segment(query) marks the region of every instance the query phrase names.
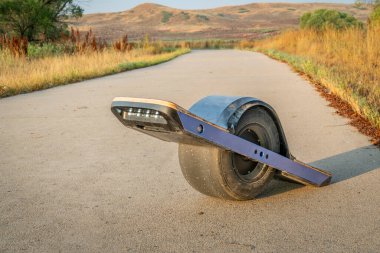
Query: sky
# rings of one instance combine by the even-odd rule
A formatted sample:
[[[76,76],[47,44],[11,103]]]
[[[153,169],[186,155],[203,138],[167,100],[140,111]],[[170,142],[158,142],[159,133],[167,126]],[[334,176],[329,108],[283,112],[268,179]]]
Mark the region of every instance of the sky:
[[[290,0],[225,0],[211,0],[207,1],[203,0],[176,0],[178,1],[170,0],[150,0],[146,1],[134,0],[79,0],[79,1],[84,9],[86,14],[92,13],[107,12],[116,12],[125,10],[130,9],[140,4],[149,2],[150,3],[155,3],[164,5],[180,9],[205,9],[219,7],[229,5],[238,5],[251,3],[256,2],[288,2],[299,3],[312,2],[345,3],[352,3],[356,1],[354,0]]]

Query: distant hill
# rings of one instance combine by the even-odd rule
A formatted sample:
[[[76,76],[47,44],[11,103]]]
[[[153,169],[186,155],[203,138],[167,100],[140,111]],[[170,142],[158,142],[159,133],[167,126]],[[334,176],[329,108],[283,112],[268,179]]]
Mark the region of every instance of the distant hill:
[[[95,34],[111,40],[119,38],[126,34],[132,39],[140,39],[146,34],[152,37],[160,39],[190,39],[213,38],[252,38],[275,32],[284,29],[297,26],[301,15],[306,12],[321,8],[332,9],[346,12],[351,14],[364,22],[367,18],[370,10],[356,8],[352,5],[340,4],[311,3],[307,4],[279,3],[256,3],[238,6],[228,6],[219,8],[202,10],[184,10],[176,9],[156,4],[145,3],[138,6],[130,10],[114,13],[110,13],[88,14],[77,20],[72,21],[72,25],[78,28],[82,31],[88,31],[91,27]]]

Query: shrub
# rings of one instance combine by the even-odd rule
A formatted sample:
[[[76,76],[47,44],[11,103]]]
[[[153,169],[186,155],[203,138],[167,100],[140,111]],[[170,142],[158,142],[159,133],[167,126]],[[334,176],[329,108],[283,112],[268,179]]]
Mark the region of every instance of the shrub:
[[[370,23],[376,25],[380,25],[380,4],[376,6],[371,14],[369,19]]]
[[[313,12],[308,12],[302,15],[300,22],[300,28],[306,28],[318,30],[325,30],[326,28],[343,29],[350,27],[363,27],[363,23],[359,21],[353,16],[346,13],[334,10],[320,9]]]
[[[162,23],[166,23],[170,21],[170,19],[173,15],[173,13],[165,11],[160,12],[162,13],[162,17],[161,21]]]
[[[366,9],[365,4],[363,0],[356,0],[354,4],[354,8],[356,8],[360,10],[366,10],[367,8]]]
[[[41,58],[51,56],[56,56],[61,55],[65,53],[66,49],[65,45],[61,44],[53,43],[45,43],[41,45],[33,43],[34,44],[29,44],[28,51],[28,57],[31,58]]]
[[[244,8],[240,8],[239,11],[239,13],[246,13],[250,11]]]
[[[186,12],[183,12],[182,10],[181,15],[182,19],[185,20],[189,20],[190,18],[190,14]]]
[[[209,21],[209,18],[208,17],[204,15],[199,15],[199,14],[196,16],[198,20],[203,21]]]

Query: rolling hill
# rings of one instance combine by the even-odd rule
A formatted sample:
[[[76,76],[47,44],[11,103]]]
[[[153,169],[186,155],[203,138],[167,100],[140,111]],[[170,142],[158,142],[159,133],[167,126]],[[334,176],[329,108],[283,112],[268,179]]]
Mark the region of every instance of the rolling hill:
[[[142,38],[146,34],[154,38],[161,39],[188,39],[219,38],[230,39],[253,38],[258,37],[284,29],[297,26],[301,15],[306,12],[322,8],[339,10],[349,13],[361,20],[365,21],[368,17],[369,9],[356,9],[353,5],[341,4],[333,4],[317,3],[303,4],[281,3],[255,3],[246,5],[234,6],[229,6],[212,9],[200,10],[182,10],[156,4],[147,3],[139,5],[132,9],[121,12],[92,14],[84,15],[81,19],[71,21],[72,26],[82,31],[86,31],[92,29],[95,34],[104,38],[112,40],[116,39],[128,34],[131,39],[137,39]]]

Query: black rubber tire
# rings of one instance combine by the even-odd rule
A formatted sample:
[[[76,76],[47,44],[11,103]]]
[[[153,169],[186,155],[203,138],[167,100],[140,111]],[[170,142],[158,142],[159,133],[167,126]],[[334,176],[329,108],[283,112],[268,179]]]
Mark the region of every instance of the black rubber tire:
[[[246,159],[232,152],[221,149],[214,146],[202,146],[183,144],[179,144],[179,157],[182,173],[191,186],[200,192],[207,195],[224,199],[239,200],[248,200],[253,199],[264,190],[265,187],[273,177],[274,173],[274,169],[259,163]],[[275,123],[266,110],[260,107],[256,107],[249,110],[243,114],[239,121],[235,130],[236,134],[243,138],[256,143],[266,148],[278,153],[280,152],[280,139],[278,130]]]

